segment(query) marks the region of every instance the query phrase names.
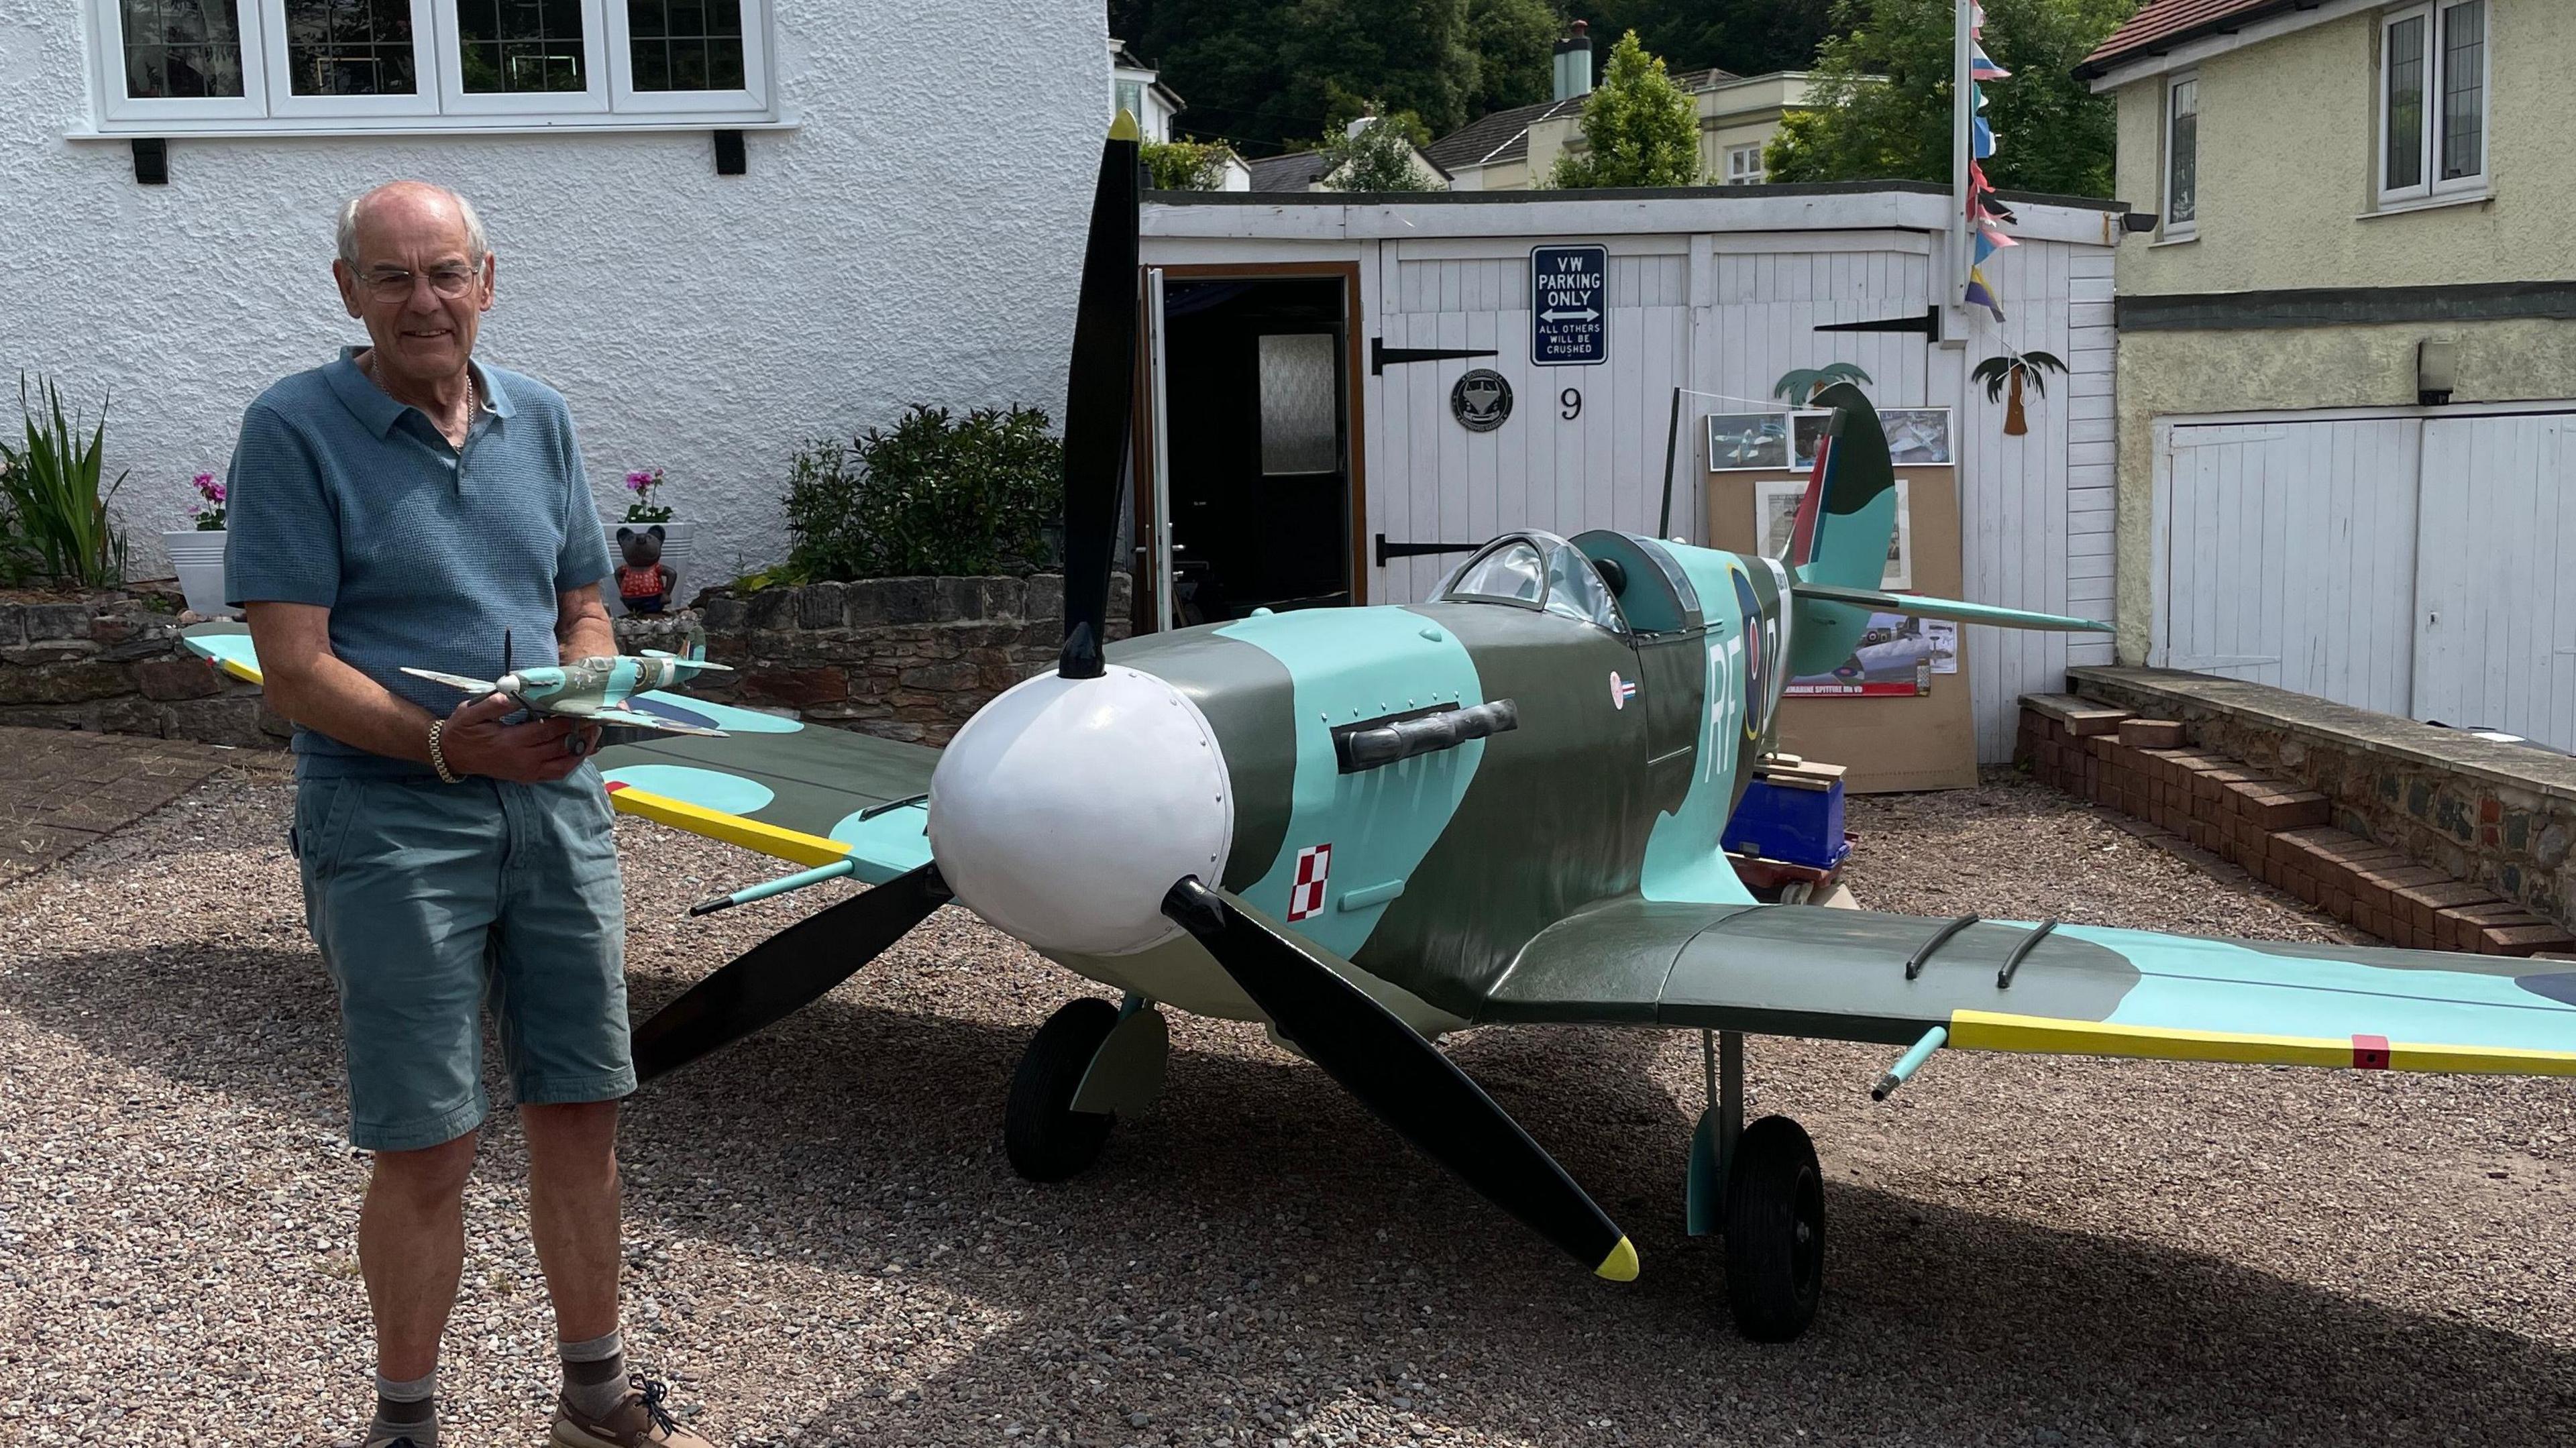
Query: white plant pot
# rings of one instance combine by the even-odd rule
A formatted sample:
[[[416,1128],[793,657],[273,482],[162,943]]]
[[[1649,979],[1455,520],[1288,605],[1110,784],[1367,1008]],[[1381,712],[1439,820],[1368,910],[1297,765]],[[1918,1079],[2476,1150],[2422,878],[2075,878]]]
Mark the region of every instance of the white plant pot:
[[[665,532],[661,563],[678,575],[678,587],[664,602],[665,611],[678,610],[699,592],[706,582],[690,564],[691,546],[694,524],[689,522],[668,522],[657,525],[624,523],[603,520],[611,563],[611,575],[601,584],[612,616],[622,616],[626,611],[618,593],[615,570],[625,565],[616,535],[620,528],[632,528],[639,532],[652,526],[660,526]]]
[[[189,610],[205,617],[236,616],[238,612],[227,607],[225,589],[225,562],[226,534],[223,530],[164,531],[161,538],[172,562]]]

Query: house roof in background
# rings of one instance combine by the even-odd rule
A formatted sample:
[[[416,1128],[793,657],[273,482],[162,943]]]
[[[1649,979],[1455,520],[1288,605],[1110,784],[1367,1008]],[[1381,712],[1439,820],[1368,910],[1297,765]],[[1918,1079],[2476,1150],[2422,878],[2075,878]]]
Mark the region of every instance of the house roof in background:
[[[2238,29],[2244,24],[2276,13],[2314,7],[2316,0],[2150,0],[2077,66],[2075,74],[2084,80],[2098,77],[2121,61],[2137,55],[2160,52],[2187,41]]]
[[[1245,160],[1252,192],[1305,192],[1321,179],[1325,171],[1325,159],[1320,151],[1303,151],[1278,156]]]
[[[1455,173],[1458,169],[1526,158],[1528,128],[1540,121],[1579,110],[1587,97],[1576,97],[1565,100],[1537,103],[1491,113],[1424,147],[1423,155],[1445,171]]]

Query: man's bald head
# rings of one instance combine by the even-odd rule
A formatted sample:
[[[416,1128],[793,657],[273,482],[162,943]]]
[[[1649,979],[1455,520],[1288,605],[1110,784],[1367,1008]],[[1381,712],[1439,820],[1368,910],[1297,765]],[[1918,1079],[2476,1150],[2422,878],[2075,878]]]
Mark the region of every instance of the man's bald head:
[[[381,227],[410,231],[418,227],[461,228],[467,261],[478,267],[491,251],[483,222],[471,204],[455,192],[425,182],[406,180],[381,185],[348,201],[341,210],[337,231],[338,258],[354,272],[361,266],[361,233]]]

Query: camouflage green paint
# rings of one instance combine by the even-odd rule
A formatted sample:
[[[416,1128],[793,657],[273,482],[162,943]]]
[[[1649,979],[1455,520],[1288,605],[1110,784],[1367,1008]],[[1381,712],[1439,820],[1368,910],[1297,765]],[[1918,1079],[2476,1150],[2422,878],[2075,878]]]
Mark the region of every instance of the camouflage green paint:
[[[1191,698],[1215,731],[1235,793],[1235,835],[1221,887],[1239,894],[1268,873],[1280,857],[1290,819],[1297,751],[1293,679],[1285,663],[1254,644],[1223,636],[1212,626],[1153,634],[1110,645],[1107,659],[1165,679]]]

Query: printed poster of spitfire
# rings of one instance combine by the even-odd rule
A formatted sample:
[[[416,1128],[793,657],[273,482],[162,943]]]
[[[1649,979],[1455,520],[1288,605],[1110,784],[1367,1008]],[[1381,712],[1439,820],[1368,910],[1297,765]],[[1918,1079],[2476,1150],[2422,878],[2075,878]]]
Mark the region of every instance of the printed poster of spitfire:
[[[1958,673],[1957,625],[1952,621],[1919,619],[1891,613],[1873,613],[1861,640],[1851,656],[1826,674],[1792,678],[1785,691],[1789,696],[1837,696],[1844,697],[1911,696],[1929,694],[1933,675]]]

